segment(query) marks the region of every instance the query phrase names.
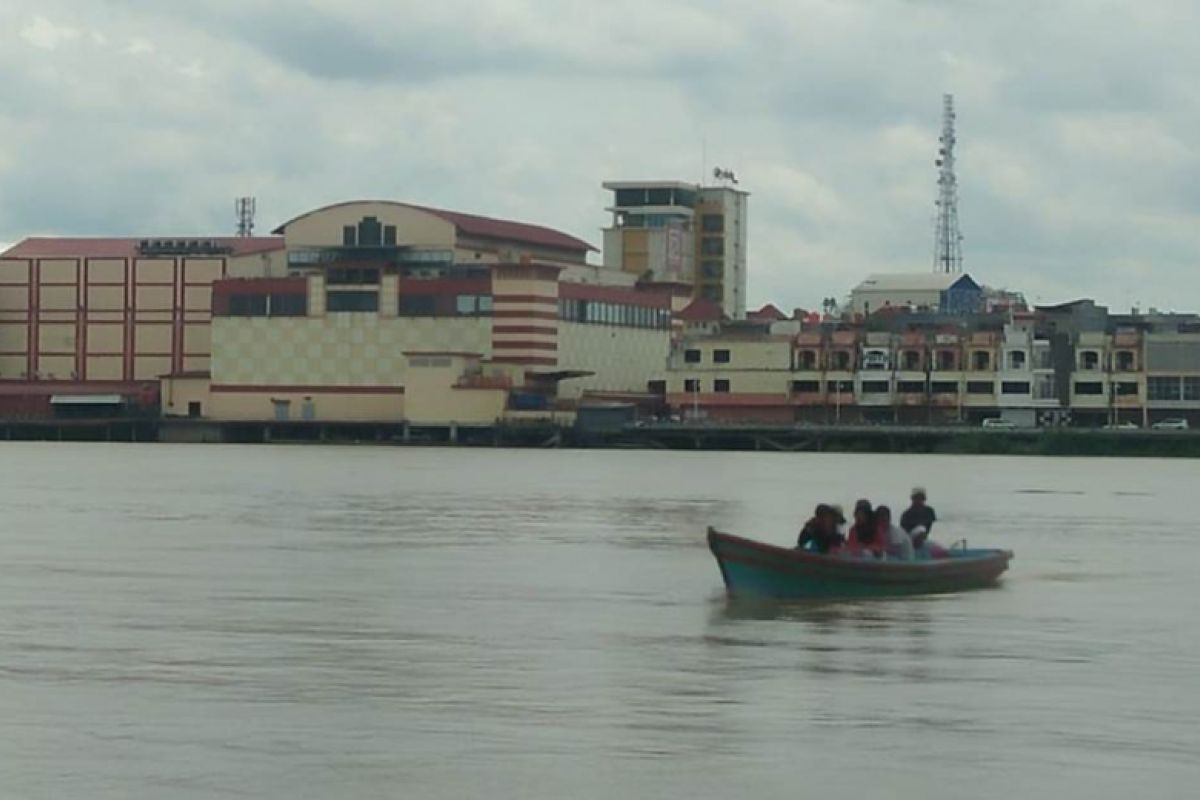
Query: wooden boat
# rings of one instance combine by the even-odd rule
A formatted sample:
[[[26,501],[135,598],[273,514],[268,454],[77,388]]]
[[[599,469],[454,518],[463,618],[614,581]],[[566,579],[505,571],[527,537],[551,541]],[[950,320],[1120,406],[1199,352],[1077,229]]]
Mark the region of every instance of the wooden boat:
[[[784,599],[824,598],[857,598],[951,592],[979,588],[994,584],[1008,566],[1013,552],[999,549],[952,549],[946,558],[906,561],[823,555],[807,551],[776,546],[717,531],[709,527],[708,543],[718,563],[729,595],[738,597],[751,596]]]

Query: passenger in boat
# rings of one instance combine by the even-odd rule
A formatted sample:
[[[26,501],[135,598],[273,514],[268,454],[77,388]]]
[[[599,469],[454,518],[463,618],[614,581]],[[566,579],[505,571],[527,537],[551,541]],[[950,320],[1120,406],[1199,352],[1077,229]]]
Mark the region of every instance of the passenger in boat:
[[[821,554],[827,554],[841,548],[845,540],[838,530],[839,525],[845,521],[835,507],[825,504],[819,504],[814,511],[813,517],[808,520],[800,532],[797,544],[797,549],[809,550]]]
[[[889,557],[905,560],[912,560],[914,556],[914,546],[909,534],[900,527],[892,522],[891,510],[888,506],[880,505],[875,510],[876,536],[884,551]]]
[[[923,546],[936,520],[936,514],[933,508],[926,503],[926,490],[922,487],[914,487],[910,494],[911,504],[902,514],[900,518],[900,526],[912,536],[914,547],[919,548]],[[919,528],[924,529],[920,534],[915,531]]]
[[[900,525],[911,537],[915,558],[944,558],[949,554],[944,547],[929,539],[931,528],[937,518],[933,508],[926,503],[926,490],[922,487],[914,487],[911,493],[911,504],[901,516]]]
[[[856,502],[853,513],[853,522],[847,536],[846,550],[847,554],[855,556],[880,556],[883,552],[878,538],[874,511],[869,500],[861,499]]]

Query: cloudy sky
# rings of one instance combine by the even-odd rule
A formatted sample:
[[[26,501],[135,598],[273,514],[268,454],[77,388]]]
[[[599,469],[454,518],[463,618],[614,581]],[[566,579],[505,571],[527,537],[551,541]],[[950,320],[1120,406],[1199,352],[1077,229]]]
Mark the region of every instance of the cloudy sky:
[[[606,179],[700,179],[705,141],[709,163],[734,169],[751,196],[751,302],[812,307],[825,295],[842,295],[868,271],[930,270],[936,150],[942,92],[954,92],[959,108],[960,213],[967,270],[987,284],[1017,288],[1043,303],[1090,295],[1118,307],[1200,308],[1200,48],[1200,5],[1190,0],[1007,0],[754,0],[497,0],[490,2],[383,0],[4,0],[0,16],[0,243],[35,234],[205,234],[231,231],[234,195],[258,196],[260,230],[326,202],[365,197],[392,198],[547,224],[600,244]]]

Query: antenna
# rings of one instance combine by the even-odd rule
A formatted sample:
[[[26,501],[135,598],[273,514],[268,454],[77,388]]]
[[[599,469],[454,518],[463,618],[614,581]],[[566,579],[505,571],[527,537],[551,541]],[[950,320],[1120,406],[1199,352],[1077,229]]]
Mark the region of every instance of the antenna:
[[[237,237],[252,237],[255,222],[256,204],[256,198],[247,196],[235,198],[235,214],[237,222]]]
[[[955,115],[953,94],[944,94],[942,131],[939,141],[938,158],[935,163],[938,167],[938,198],[936,202],[937,211],[935,229],[934,272],[957,274],[962,272],[962,239],[958,223],[957,182],[955,171]]]

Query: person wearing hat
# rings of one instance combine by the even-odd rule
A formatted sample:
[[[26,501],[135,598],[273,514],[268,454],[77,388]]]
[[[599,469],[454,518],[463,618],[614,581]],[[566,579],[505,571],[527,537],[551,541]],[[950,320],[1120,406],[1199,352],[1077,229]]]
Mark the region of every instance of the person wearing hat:
[[[911,504],[902,514],[900,518],[900,525],[912,538],[914,547],[919,551],[924,547],[936,518],[936,514],[933,508],[926,503],[926,490],[922,487],[914,487],[910,494]]]
[[[797,549],[809,550],[821,554],[827,554],[841,547],[844,542],[844,538],[838,531],[838,526],[845,521],[835,507],[822,503],[817,506],[812,517],[805,524],[798,537]]]

